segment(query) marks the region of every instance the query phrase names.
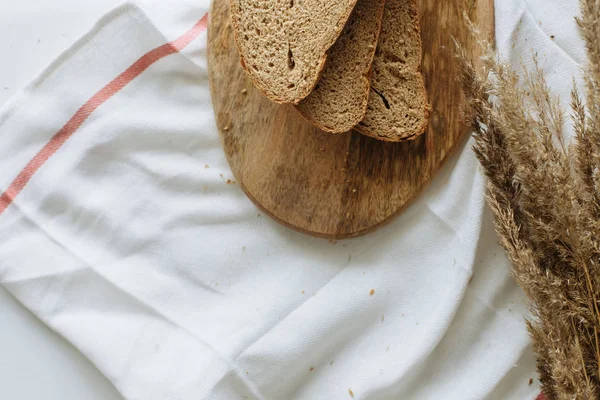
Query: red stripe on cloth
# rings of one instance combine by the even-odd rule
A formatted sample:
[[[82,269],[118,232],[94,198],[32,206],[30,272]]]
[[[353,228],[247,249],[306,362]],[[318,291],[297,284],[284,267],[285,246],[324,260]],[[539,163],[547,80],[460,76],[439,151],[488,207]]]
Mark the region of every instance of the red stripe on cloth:
[[[539,393],[541,394],[535,399],[538,400],[547,400],[546,396],[543,393]]]
[[[103,88],[85,103],[73,116],[28,163],[0,197],[0,215],[6,210],[25,187],[34,175],[83,124],[97,108],[115,95],[156,62],[185,48],[207,28],[208,14],[205,14],[189,31],[176,40],[156,48],[147,53],[139,59],[126,70]]]

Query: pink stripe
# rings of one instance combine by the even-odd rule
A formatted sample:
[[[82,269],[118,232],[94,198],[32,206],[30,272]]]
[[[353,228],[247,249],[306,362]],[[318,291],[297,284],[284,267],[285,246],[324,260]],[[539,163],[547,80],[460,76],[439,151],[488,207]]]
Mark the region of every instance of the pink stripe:
[[[541,394],[535,399],[538,400],[547,400],[546,396],[543,393],[539,393]]]
[[[0,215],[6,210],[25,187],[34,175],[84,123],[96,109],[120,91],[152,65],[158,61],[185,48],[207,28],[208,14],[205,14],[196,24],[196,25],[182,36],[174,41],[161,46],[152,50],[140,58],[125,71],[103,88],[84,104],[74,115],[29,162],[0,197]]]

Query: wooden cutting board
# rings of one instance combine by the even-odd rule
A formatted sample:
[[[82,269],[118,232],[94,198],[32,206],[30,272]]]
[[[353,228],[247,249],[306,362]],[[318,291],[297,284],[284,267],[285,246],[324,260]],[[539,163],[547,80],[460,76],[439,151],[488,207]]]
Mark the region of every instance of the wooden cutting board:
[[[233,172],[242,189],[255,204],[274,219],[296,230],[317,236],[332,239],[355,237],[371,231],[400,213],[426,185],[468,130],[465,123],[465,99],[457,82],[457,63],[454,57],[454,37],[477,58],[479,50],[469,31],[462,15],[465,11],[489,40],[494,38],[494,19],[493,0],[419,0],[423,47],[423,70],[432,110],[428,132],[416,140],[403,143],[385,143],[351,132],[339,135],[328,134],[311,126],[297,113],[293,106],[274,104],[255,89],[241,67],[229,18],[229,0],[214,0],[210,14],[208,38],[208,62],[214,108],[225,152]]]

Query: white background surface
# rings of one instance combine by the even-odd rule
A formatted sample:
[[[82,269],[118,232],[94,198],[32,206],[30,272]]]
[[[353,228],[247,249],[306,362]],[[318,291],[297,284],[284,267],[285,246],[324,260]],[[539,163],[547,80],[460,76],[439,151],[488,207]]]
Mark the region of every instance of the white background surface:
[[[70,344],[50,330],[16,301],[4,288],[0,286],[0,400],[123,400],[112,385]],[[59,54],[90,29],[100,16],[121,2],[121,0],[0,0],[0,107],[22,87],[35,77]]]

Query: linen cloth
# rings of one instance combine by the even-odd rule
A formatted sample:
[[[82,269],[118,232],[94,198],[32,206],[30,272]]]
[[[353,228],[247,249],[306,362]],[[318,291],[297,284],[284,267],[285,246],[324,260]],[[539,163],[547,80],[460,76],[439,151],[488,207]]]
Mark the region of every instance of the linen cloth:
[[[468,142],[464,142],[414,204],[392,223],[365,237],[334,243],[297,234],[261,215],[236,185],[226,184],[232,177],[220,145],[211,103],[206,62],[206,19],[208,0],[125,3],[101,19],[96,26],[4,107],[0,115],[0,257],[0,282],[24,305],[83,352],[128,400],[220,399],[534,399],[538,393],[532,356],[524,323],[525,299],[509,274],[509,263],[499,248],[484,197],[484,182]],[[516,65],[532,48],[542,55],[550,84],[568,98],[569,83],[585,58],[573,19],[577,1],[499,0],[496,5],[498,49]]]

